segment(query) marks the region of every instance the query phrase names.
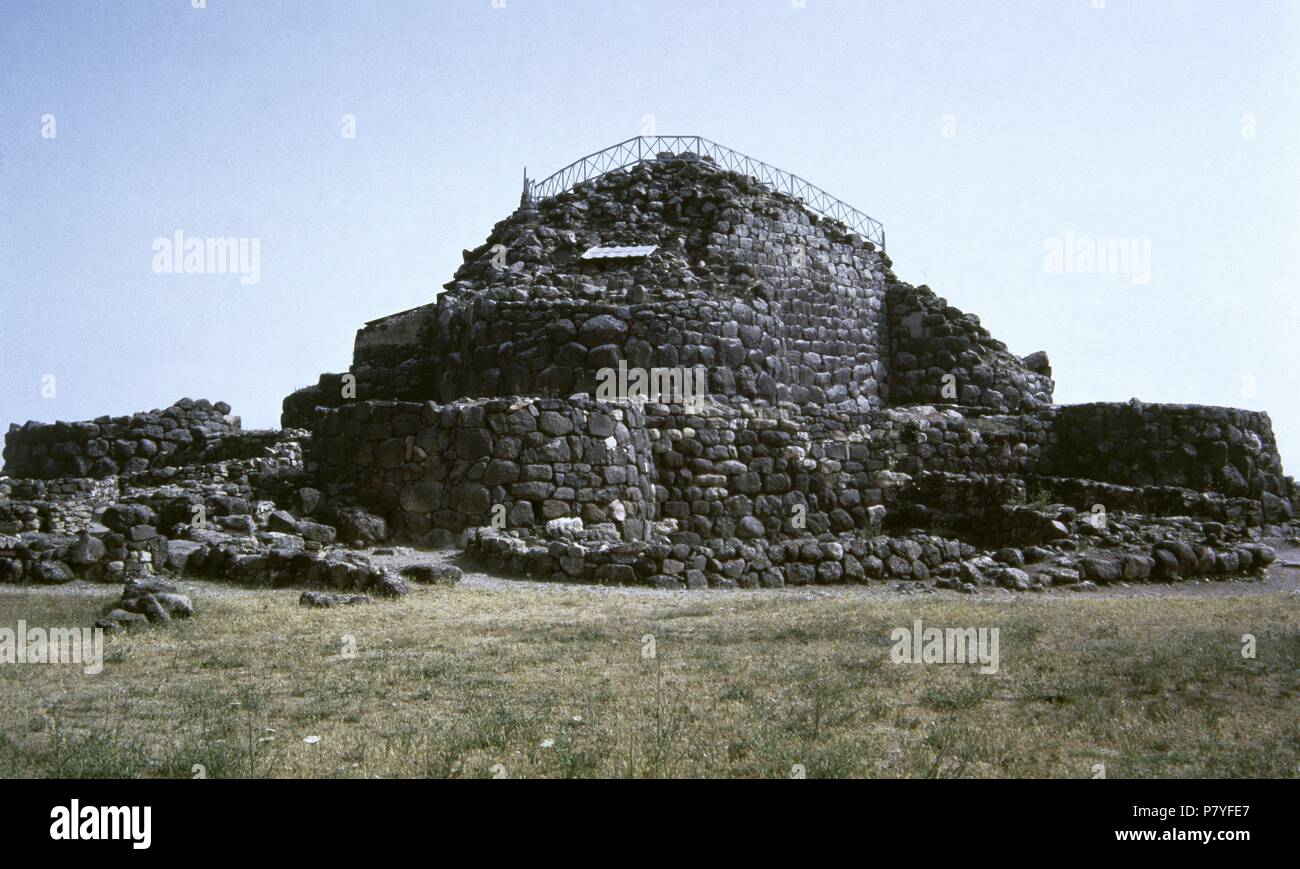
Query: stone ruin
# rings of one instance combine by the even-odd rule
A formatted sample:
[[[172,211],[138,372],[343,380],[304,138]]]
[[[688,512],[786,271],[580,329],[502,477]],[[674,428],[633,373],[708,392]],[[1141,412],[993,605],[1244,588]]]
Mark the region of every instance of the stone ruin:
[[[6,435],[4,476],[0,476],[0,582],[56,584],[78,580],[125,583],[123,595],[97,624],[110,630],[191,616],[193,605],[167,577],[202,577],[257,586],[306,585],[395,597],[409,590],[405,580],[337,542],[366,546],[388,536],[381,521],[358,510],[334,509],[329,524],[311,521],[321,503],[302,462],[306,431],[248,431],[226,403],[184,398],[165,409],[75,423],[14,425]]]
[[[250,584],[401,595],[407,582],[358,551],[380,546],[461,547],[468,559],[509,574],[545,580],[698,588],[882,581],[976,592],[987,585],[1022,590],[1256,574],[1276,557],[1263,539],[1295,534],[1296,483],[1283,475],[1268,415],[1239,409],[1137,402],[1054,405],[1051,366],[1044,351],[1020,357],[929,288],[901,282],[883,248],[796,198],[694,153],[661,153],[539,199],[530,196],[472,252],[434,303],[367,323],[357,334],[352,365],[286,397],[281,431],[243,431],[227,405],[183,400],[162,411],[77,423],[13,426],[7,438],[0,492],[0,580],[51,582],[187,574]]]

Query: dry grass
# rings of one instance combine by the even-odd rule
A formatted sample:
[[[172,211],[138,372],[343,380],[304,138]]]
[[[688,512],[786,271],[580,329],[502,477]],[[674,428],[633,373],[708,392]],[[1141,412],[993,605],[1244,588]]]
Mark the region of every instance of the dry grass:
[[[107,641],[104,673],[87,677],[77,666],[0,665],[0,776],[188,777],[201,764],[209,777],[536,776],[690,777],[735,776],[787,777],[800,764],[809,777],[1089,776],[1103,762],[1107,777],[1293,777],[1300,759],[1295,673],[1300,656],[1296,595],[1147,600],[1025,596],[1010,600],[710,595],[695,598],[557,591],[421,588],[406,601],[327,611],[300,609],[293,591],[196,594],[196,619]],[[919,617],[932,626],[999,627],[1002,670],[988,676],[969,666],[912,666],[891,664],[889,632]],[[0,626],[88,624],[112,590],[94,596],[6,591],[0,595]],[[1241,657],[1241,635],[1258,637],[1258,658]],[[342,658],[343,634],[356,638],[357,657]],[[655,637],[656,658],[642,658],[643,635]]]

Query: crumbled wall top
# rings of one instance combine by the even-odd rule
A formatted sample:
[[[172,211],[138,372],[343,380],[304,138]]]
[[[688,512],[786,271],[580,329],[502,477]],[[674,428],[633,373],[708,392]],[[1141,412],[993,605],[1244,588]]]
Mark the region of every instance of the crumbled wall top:
[[[537,203],[526,202],[471,252],[436,302],[372,322],[358,332],[352,368],[356,398],[451,401],[466,397],[593,394],[601,370],[618,366],[705,368],[709,397],[865,411],[895,404],[946,403],[1006,412],[1028,410],[1051,404],[1051,372],[1033,369],[969,318],[929,292],[898,281],[884,252],[837,221],[811,212],[801,201],[693,154],[668,155],[599,176]],[[310,425],[314,407],[340,405],[340,375],[324,375],[319,384],[286,398],[284,424]],[[654,247],[647,257],[586,259],[582,256],[593,247]]]

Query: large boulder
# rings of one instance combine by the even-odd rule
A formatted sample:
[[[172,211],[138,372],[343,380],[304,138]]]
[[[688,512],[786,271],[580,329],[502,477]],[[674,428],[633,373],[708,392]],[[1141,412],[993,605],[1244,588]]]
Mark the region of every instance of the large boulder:
[[[160,578],[131,578],[125,585],[119,606],[123,610],[144,615],[150,622],[165,622],[175,618],[187,618],[193,615],[193,607],[189,598],[180,592],[176,585]]]
[[[335,528],[325,524],[304,520],[297,523],[297,532],[306,540],[326,544],[333,543],[337,535]]]
[[[329,608],[346,605],[357,605],[371,602],[371,598],[364,594],[345,594],[314,591],[304,591],[300,596],[299,605],[310,608]]]
[[[171,539],[167,541],[166,567],[177,574],[181,574],[185,572],[191,557],[197,552],[205,548],[203,544],[188,540]]]
[[[1155,548],[1152,553],[1154,564],[1151,575],[1153,579],[1172,582],[1180,580],[1182,576],[1179,560],[1175,553],[1165,548]]]
[[[367,589],[373,593],[383,597],[401,597],[409,593],[410,587],[406,580],[390,570],[380,569],[376,571],[372,571]]]
[[[301,514],[312,515],[320,508],[323,498],[322,494],[319,490],[309,487],[303,487],[295,491],[293,497],[294,505]]]
[[[114,532],[125,534],[132,528],[138,526],[156,526],[158,518],[155,512],[146,505],[136,504],[117,503],[111,505],[104,510],[101,523]]]
[[[268,515],[267,520],[267,530],[275,532],[280,532],[290,534],[295,534],[299,533],[299,521],[288,512],[283,510],[275,510]]]
[[[1239,547],[1239,561],[1242,570],[1250,569],[1262,570],[1276,560],[1276,551],[1270,546],[1259,544],[1247,544]],[[1251,555],[1251,562],[1248,568],[1241,557],[1240,549]]]
[[[627,324],[620,319],[610,314],[602,314],[590,318],[583,323],[579,330],[579,338],[587,347],[592,347],[622,340],[628,330]]]
[[[1003,567],[995,571],[996,583],[1005,588],[1021,591],[1028,591],[1033,589],[1037,583],[1026,572],[1015,567]]]
[[[1079,559],[1078,566],[1084,578],[1098,584],[1109,584],[1117,581],[1124,576],[1124,570],[1120,561],[1107,558],[1093,557]]]
[[[16,583],[21,581],[24,573],[23,564],[21,560],[14,558],[0,558],[0,583]]]
[[[458,583],[462,577],[462,571],[456,566],[444,564],[412,564],[401,569],[401,575],[415,582],[423,584],[433,584],[450,585]]]
[[[1050,377],[1052,373],[1051,365],[1047,352],[1039,350],[1029,354],[1022,358],[1022,362],[1030,371]]]
[[[44,584],[62,584],[72,581],[75,577],[73,571],[63,561],[49,560],[41,560],[33,563],[25,570],[28,581]]]
[[[83,532],[69,550],[67,560],[73,565],[79,567],[86,567],[98,563],[106,555],[106,547],[103,541],[87,533]]]
[[[127,611],[115,606],[109,609],[105,616],[95,622],[95,626],[110,632],[115,632],[123,630],[131,630],[148,625],[149,621],[147,617],[139,613]]]
[[[333,525],[337,529],[339,541],[358,547],[372,546],[388,538],[388,528],[385,520],[359,507],[343,507],[335,511]]]
[[[1178,571],[1181,575],[1193,575],[1199,570],[1199,560],[1192,546],[1182,540],[1168,540],[1156,544],[1155,550],[1169,552],[1177,559]]]

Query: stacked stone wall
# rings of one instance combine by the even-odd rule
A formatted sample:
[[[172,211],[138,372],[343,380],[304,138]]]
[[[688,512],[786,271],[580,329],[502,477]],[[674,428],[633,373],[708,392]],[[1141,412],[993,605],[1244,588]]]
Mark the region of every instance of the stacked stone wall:
[[[859,243],[833,239],[795,208],[758,219],[736,207],[727,212],[732,220],[718,220],[700,261],[718,273],[692,274],[683,237],[658,238],[666,247],[641,264],[581,266],[582,291],[553,298],[544,284],[520,295],[505,291],[443,294],[436,316],[428,309],[419,346],[407,350],[409,358],[395,364],[391,345],[360,336],[354,369],[361,397],[432,398],[443,401],[472,396],[593,392],[599,371],[625,360],[634,367],[705,367],[711,394],[822,404],[860,399],[868,406],[879,406],[883,368],[883,265],[880,255]],[[584,248],[596,230],[584,230],[574,252]],[[317,392],[327,394],[333,384],[322,381]]]
[[[977,316],[955,309],[925,286],[915,287],[895,281],[887,289],[888,325],[891,351],[888,362],[890,402],[898,405],[921,404],[946,404],[983,408],[1002,413],[1030,412],[1051,405],[1054,385],[1046,355],[1038,352],[1024,359],[1016,357],[982,327]]]
[[[465,547],[467,556],[502,572],[531,579],[606,584],[642,584],[666,589],[749,588],[864,582],[871,580],[923,581],[934,576],[956,576],[960,559],[972,556],[976,550],[960,541],[925,534],[865,537],[857,533],[831,534],[780,541],[756,540],[716,541],[707,546],[685,543],[631,543],[593,549],[573,541],[524,539],[483,527],[468,532]]]
[[[57,534],[75,534],[89,526],[96,511],[116,500],[120,491],[118,477],[101,478],[66,478],[50,480],[30,479],[8,479],[0,481],[0,534],[15,534],[24,531],[42,531]]]
[[[887,469],[914,475],[926,472],[1023,475],[1038,472],[1042,456],[1051,448],[1051,410],[1019,415],[968,416],[954,410],[940,410],[926,406],[916,408],[892,409],[853,418],[853,424],[867,433],[873,452]]]
[[[437,303],[372,322],[358,333],[351,370],[358,399],[454,401],[458,398],[526,394],[565,396],[594,390],[597,372],[624,360],[635,367],[705,367],[711,394],[819,405],[851,402],[863,409],[883,405],[888,326],[884,311],[888,258],[842,226],[809,213],[798,201],[721,170],[709,162],[685,156],[610,174],[519,212],[497,226],[483,246],[465,253],[466,261]],[[341,374],[330,374],[285,399],[283,425],[309,425],[314,407],[343,405]],[[659,248],[647,257],[583,261],[581,254],[595,245],[647,245]]]
[[[744,414],[729,404],[710,403],[697,414],[660,404],[646,407],[658,487],[656,500],[661,518],[674,521],[681,540],[696,542],[708,540],[774,538],[869,527],[872,521],[868,508],[879,500],[863,502],[861,490],[865,477],[848,486],[843,463],[829,456],[823,444],[815,444],[795,420],[774,415]],[[865,459],[866,449],[859,444],[849,449]]]
[[[1133,486],[1165,485],[1257,499],[1290,497],[1291,483],[1283,475],[1270,420],[1266,413],[1220,407],[1132,402],[1070,405],[1059,407],[1055,412],[1053,449],[1041,471],[1055,476],[1078,477]]]
[[[1289,500],[1271,499],[1266,500],[1225,496],[1215,492],[1202,492],[1174,486],[1147,486],[1137,487],[1077,478],[1039,476],[1026,479],[1030,499],[1062,503],[1082,513],[1092,513],[1098,505],[1107,513],[1130,513],[1157,516],[1176,516],[1195,517],[1227,524],[1258,527],[1267,522],[1283,522],[1293,517]]]
[[[12,425],[5,439],[5,473],[16,478],[54,479],[61,477],[107,478],[122,473],[138,473],[152,468],[173,467],[198,459],[212,438],[236,431],[240,428],[239,418],[230,416],[230,406],[223,402],[211,403],[206,400],[182,399],[168,408],[118,417],[100,417],[92,421],[43,423],[29,421],[22,426]]]
[[[885,314],[885,288],[889,261],[871,245],[796,206],[777,204],[755,210],[744,202],[729,205],[710,240],[709,260],[718,272],[716,283],[727,286],[743,300],[749,297],[769,302],[772,322],[755,322],[744,300],[733,313],[747,347],[754,345],[760,335],[745,335],[743,330],[761,328],[771,339],[767,366],[777,370],[775,390],[757,389],[756,396],[791,401],[797,404],[836,405],[859,398],[864,406],[878,407],[883,403],[889,328]],[[743,382],[734,394],[748,395]]]
[[[661,518],[676,520],[679,538],[694,541],[740,537],[780,539],[857,529],[875,533],[881,518],[871,507],[890,504],[906,477],[925,473],[1019,475],[1035,474],[1050,439],[1050,414],[967,418],[956,412],[923,408],[869,412],[864,414],[803,413],[790,408],[774,409],[710,401],[697,414],[663,404],[645,406],[659,488],[657,499]]]
[[[468,527],[530,528],[553,519],[578,517],[588,524],[610,524],[623,539],[644,539],[647,519],[654,511],[646,431],[638,411],[581,398],[572,400],[521,398],[434,403],[359,401],[323,413],[313,434],[309,457],[323,492],[332,499],[350,499],[385,518],[396,539],[419,544],[444,543]]]

